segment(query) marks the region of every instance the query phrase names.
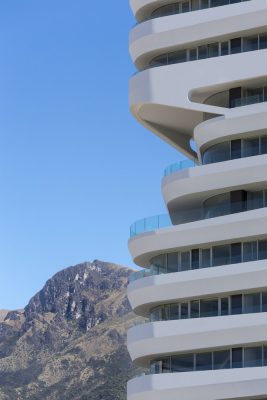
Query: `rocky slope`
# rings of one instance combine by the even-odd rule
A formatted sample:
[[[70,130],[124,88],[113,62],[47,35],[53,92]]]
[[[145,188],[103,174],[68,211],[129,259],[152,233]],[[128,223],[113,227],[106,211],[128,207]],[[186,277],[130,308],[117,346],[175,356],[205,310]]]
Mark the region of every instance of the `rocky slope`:
[[[4,322],[3,321],[5,318],[8,312],[8,310],[0,310],[0,322]]]
[[[32,298],[23,311],[8,312],[3,322],[0,322],[0,400],[39,400],[43,399],[60,400],[126,400],[126,381],[139,372],[133,368],[125,345],[127,329],[136,322],[136,318],[131,311],[126,295],[127,280],[131,270],[112,264],[96,261],[71,267],[60,272],[47,282],[42,290]]]

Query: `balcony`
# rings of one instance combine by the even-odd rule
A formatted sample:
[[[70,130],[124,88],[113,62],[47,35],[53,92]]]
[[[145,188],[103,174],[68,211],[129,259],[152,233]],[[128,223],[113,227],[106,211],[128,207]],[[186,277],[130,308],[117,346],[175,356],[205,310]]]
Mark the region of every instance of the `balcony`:
[[[177,163],[174,163],[167,167],[164,171],[164,177],[166,177],[178,171],[198,166],[199,165],[195,162],[191,160],[183,160]]]

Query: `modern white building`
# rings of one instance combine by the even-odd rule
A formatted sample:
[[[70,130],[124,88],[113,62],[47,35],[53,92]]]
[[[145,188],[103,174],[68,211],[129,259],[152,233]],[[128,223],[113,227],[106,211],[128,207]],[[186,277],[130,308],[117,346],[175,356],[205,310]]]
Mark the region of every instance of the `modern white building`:
[[[132,225],[129,248],[135,263],[145,269],[134,276],[129,285],[128,294],[131,305],[136,314],[148,318],[149,322],[131,328],[128,334],[128,348],[133,361],[146,369],[147,373],[130,381],[128,385],[128,400],[180,400],[267,399],[267,0],[261,0],[130,0],[137,23],[130,33],[130,54],[139,72],[130,80],[130,108],[139,122],[185,155],[189,160],[167,167],[162,182],[162,192],[168,211],[168,215],[146,218]]]

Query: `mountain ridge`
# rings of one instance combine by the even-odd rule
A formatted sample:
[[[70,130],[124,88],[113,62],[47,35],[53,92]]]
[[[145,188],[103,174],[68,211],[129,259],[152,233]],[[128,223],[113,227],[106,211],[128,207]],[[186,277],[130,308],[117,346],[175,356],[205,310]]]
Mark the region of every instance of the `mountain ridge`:
[[[0,400],[19,400],[60,399],[64,394],[64,400],[76,399],[81,400],[89,399],[118,400],[126,400],[126,381],[140,371],[133,367],[126,348],[126,330],[136,322],[137,318],[131,311],[126,292],[128,278],[133,270],[111,263],[94,260],[63,269],[46,282],[42,290],[32,297],[24,310],[11,311],[6,314],[4,321],[0,323]]]

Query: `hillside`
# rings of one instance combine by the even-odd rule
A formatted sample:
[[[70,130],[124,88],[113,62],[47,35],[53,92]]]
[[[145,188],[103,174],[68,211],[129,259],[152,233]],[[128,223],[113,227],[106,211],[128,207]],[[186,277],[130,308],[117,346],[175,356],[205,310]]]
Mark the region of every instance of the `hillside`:
[[[34,296],[24,310],[9,312],[0,324],[0,400],[39,400],[43,399],[60,400],[126,400],[126,381],[138,372],[132,366],[126,347],[126,330],[137,321],[131,310],[126,295],[127,280],[131,270],[120,266],[95,260],[91,263],[84,263],[61,271],[48,281],[42,290]]]

